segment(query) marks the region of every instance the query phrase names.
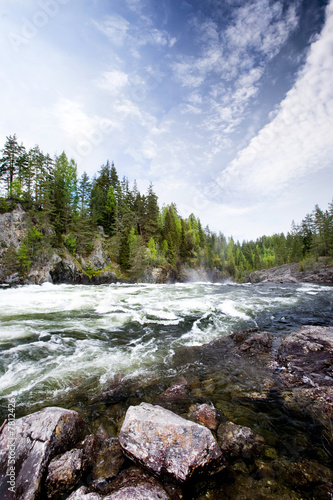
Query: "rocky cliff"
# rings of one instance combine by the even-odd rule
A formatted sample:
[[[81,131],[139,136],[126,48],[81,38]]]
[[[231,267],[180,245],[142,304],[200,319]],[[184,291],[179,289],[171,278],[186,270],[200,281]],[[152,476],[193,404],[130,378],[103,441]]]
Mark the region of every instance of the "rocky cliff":
[[[102,231],[95,235],[93,250],[86,256],[78,255],[74,256],[63,246],[42,251],[36,258],[32,258],[24,270],[18,268],[18,252],[28,235],[28,221],[26,213],[19,204],[12,212],[0,214],[0,284],[14,285],[23,284],[41,284],[47,282],[53,283],[90,284],[114,283],[122,277],[119,267],[112,262],[104,241],[105,237]]]

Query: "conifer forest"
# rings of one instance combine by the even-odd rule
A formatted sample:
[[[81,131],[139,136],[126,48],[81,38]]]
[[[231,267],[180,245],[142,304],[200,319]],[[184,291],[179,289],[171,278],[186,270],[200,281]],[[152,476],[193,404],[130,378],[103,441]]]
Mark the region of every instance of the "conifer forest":
[[[85,172],[79,177],[76,162],[68,157],[65,152],[53,158],[48,154],[44,154],[38,145],[28,151],[14,136],[8,136],[0,154],[0,213],[11,212],[19,203],[28,215],[28,231],[19,249],[8,248],[5,256],[7,267],[18,268],[22,274],[28,270],[31,263],[48,258],[52,249],[65,246],[76,259],[91,253],[94,236],[102,232],[112,260],[119,268],[125,277],[139,279],[148,267],[161,267],[177,269],[184,266],[195,269],[218,270],[238,282],[244,281],[249,272],[295,262],[304,268],[323,256],[331,263],[333,256],[333,202],[325,210],[316,205],[311,213],[305,215],[301,222],[292,222],[289,232],[264,236],[252,241],[234,241],[233,237],[211,231],[208,226],[203,227],[199,218],[192,214],[184,219],[173,203],[160,207],[152,183],[144,194],[139,192],[135,179],[131,184],[126,177],[120,178],[115,165],[107,160],[91,179]]]

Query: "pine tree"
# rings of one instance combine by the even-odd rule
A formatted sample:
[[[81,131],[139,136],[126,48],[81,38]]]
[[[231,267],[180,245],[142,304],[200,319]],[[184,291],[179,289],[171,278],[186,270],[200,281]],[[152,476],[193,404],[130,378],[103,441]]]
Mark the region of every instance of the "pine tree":
[[[2,177],[7,185],[7,194],[8,198],[12,198],[13,192],[12,190],[15,177],[19,174],[21,163],[21,159],[25,152],[24,146],[18,144],[16,134],[6,137],[6,142],[3,149],[1,150],[2,156],[0,159],[0,180]]]

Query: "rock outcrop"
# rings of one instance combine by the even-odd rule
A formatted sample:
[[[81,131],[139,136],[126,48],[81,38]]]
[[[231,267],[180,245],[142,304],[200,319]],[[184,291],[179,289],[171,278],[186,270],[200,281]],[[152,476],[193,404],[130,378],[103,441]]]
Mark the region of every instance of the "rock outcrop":
[[[320,284],[333,284],[333,268],[332,263],[325,264],[325,259],[319,259],[318,262],[313,262],[309,269],[305,270],[302,270],[302,265],[297,263],[287,264],[272,268],[252,272],[249,276],[249,281],[252,283],[268,282],[275,283],[295,283],[306,282]]]
[[[167,475],[180,482],[185,482],[193,476],[209,468],[222,467],[222,453],[210,430],[200,425],[182,418],[172,412],[157,405],[143,404],[128,409],[119,437],[120,443],[125,454],[133,460],[159,476]]]
[[[29,284],[41,284],[46,282],[55,283],[82,284],[95,284],[114,283],[118,281],[116,272],[118,266],[111,266],[111,260],[104,244],[105,236],[101,227],[95,237],[93,248],[88,256],[77,255],[76,259],[64,246],[53,250],[52,254],[40,255],[37,260],[32,259],[29,269],[23,272],[18,269],[16,253],[20,248],[28,233],[27,214],[19,204],[15,209],[8,213],[0,214],[0,284],[14,285]]]

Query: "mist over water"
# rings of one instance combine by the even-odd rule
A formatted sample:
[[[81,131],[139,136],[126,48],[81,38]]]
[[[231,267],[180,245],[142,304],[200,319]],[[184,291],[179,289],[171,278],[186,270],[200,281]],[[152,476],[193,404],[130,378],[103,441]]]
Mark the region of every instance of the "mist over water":
[[[29,286],[18,288],[0,290],[0,383],[1,419],[5,417],[9,397],[16,397],[18,414],[24,414],[47,405],[58,405],[79,387],[92,393],[106,388],[118,373],[128,377],[139,376],[143,379],[151,377],[156,372],[168,374],[174,354],[181,347],[203,344],[241,329],[255,327],[268,330],[276,336],[283,335],[303,325],[333,325],[333,288],[308,284],[296,285],[187,283],[167,285],[104,285],[100,286],[58,285]]]

